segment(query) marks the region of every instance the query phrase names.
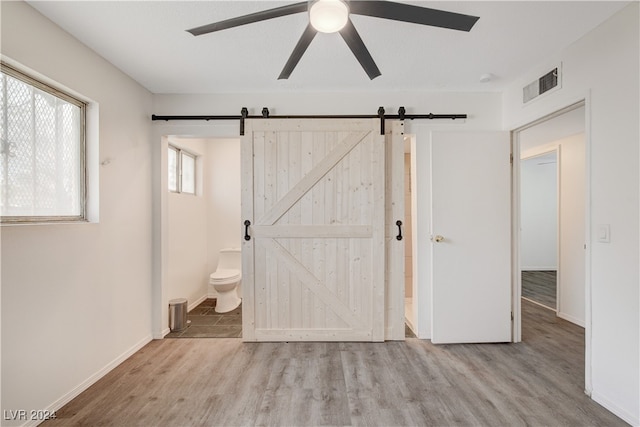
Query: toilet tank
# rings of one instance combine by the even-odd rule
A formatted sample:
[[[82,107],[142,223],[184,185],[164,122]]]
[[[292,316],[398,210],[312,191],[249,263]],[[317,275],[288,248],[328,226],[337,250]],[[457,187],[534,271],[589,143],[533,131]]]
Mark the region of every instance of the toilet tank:
[[[241,252],[240,248],[225,248],[220,250],[219,256],[218,265],[217,269],[232,269],[241,270]]]

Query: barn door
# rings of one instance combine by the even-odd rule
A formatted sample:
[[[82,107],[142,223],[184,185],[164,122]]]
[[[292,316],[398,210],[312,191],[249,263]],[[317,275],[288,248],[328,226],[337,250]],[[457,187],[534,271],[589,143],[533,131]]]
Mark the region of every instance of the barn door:
[[[301,120],[257,119],[245,121],[245,135],[242,139],[242,200],[243,230],[247,234],[243,243],[243,340],[248,341],[384,341],[385,273],[385,190],[384,137],[379,134],[379,120]]]
[[[385,136],[386,192],[385,197],[386,211],[385,215],[386,245],[386,291],[385,295],[386,315],[386,340],[405,340],[405,242],[406,234],[404,193],[404,121],[389,120],[385,127],[387,132]]]

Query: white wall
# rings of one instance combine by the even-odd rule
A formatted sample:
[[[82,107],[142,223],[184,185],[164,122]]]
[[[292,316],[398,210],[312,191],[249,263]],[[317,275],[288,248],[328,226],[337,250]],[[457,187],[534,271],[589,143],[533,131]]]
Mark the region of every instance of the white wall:
[[[640,424],[640,300],[639,242],[640,164],[638,118],[640,114],[638,94],[640,90],[638,77],[640,44],[638,1],[631,4],[556,56],[551,58],[517,82],[504,94],[504,124],[506,129],[514,129],[582,99],[587,98],[587,156],[591,189],[588,201],[587,249],[590,254],[591,265],[587,275],[587,299],[590,291],[591,306],[587,305],[586,322],[591,321],[591,334],[587,334],[587,366],[591,363],[592,369],[586,372],[589,391],[594,399],[631,424]],[[541,97],[526,106],[521,105],[521,87],[562,61],[562,89]],[[595,239],[597,224],[609,224],[611,228],[611,243],[600,243]]]
[[[526,271],[557,270],[558,262],[557,252],[558,240],[557,230],[558,226],[557,179],[557,153],[553,152],[521,160],[520,173],[521,209],[521,245],[520,249],[521,269]]]
[[[99,169],[99,223],[58,225],[2,226],[2,404],[2,410],[30,410],[57,409],[112,367],[151,339],[151,306],[152,240],[151,155],[149,117],[152,104],[151,94],[23,2],[2,2],[1,31],[3,56],[38,72],[94,102],[93,111],[99,106],[99,128],[89,127],[89,151],[100,153],[88,164],[93,177]],[[89,198],[97,198],[98,192],[92,189]],[[92,185],[98,188],[98,179],[93,179]],[[110,164],[98,165],[108,159]]]
[[[559,286],[558,301],[558,316],[584,327],[585,323],[585,253],[584,246],[586,241],[585,234],[586,223],[585,216],[586,204],[585,200],[586,190],[586,177],[585,134],[581,133],[557,141],[560,157],[559,242],[559,269],[558,282]]]
[[[169,139],[170,144],[196,155],[196,195],[168,192],[168,299],[187,298],[190,309],[194,307],[206,297],[210,270],[208,259],[207,220],[207,208],[208,180],[204,179],[206,166],[208,162],[206,141],[199,139]]]
[[[241,247],[242,220],[241,213],[240,138],[232,139],[207,139],[207,177],[208,183],[207,200],[208,204],[207,208],[208,214],[207,222],[208,226],[208,259],[212,273],[218,264],[218,257],[220,249],[227,248],[237,248]],[[239,296],[241,296],[241,289],[239,289]]]

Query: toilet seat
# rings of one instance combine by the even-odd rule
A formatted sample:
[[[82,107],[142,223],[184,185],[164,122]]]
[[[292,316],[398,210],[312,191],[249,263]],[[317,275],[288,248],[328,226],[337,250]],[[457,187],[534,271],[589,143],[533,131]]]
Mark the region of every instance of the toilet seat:
[[[241,278],[241,273],[239,270],[231,269],[221,269],[216,271],[210,275],[210,283],[215,285],[216,284],[228,284],[238,282]]]

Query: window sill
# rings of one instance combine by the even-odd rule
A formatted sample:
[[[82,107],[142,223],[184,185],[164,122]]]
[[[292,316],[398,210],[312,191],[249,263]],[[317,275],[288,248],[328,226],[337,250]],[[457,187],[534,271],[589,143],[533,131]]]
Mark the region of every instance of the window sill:
[[[26,226],[34,226],[57,225],[74,225],[91,224],[95,223],[83,218],[82,220],[43,220],[21,221],[0,221],[0,227]]]

